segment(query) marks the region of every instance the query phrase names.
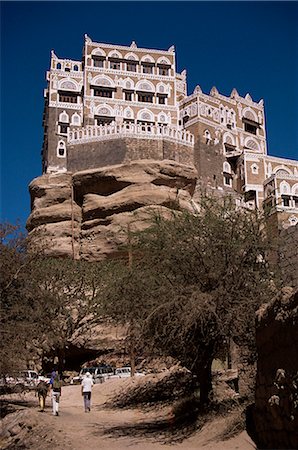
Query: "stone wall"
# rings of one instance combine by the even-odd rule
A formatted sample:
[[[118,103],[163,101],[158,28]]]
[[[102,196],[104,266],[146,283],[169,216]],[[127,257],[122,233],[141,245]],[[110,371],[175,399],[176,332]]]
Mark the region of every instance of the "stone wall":
[[[279,263],[284,285],[291,286],[296,289],[298,289],[298,223],[296,226],[292,226],[286,229],[281,230],[280,235]]]
[[[156,139],[124,138],[122,139],[114,139],[97,142],[91,142],[72,145],[68,145],[67,150],[67,167],[69,171],[73,172],[101,167],[129,162],[135,160],[149,159],[160,160],[167,159],[176,161],[182,164],[193,165],[193,147],[170,141],[166,139]]]
[[[298,343],[298,292],[294,293],[293,288],[284,288],[270,303],[262,306],[257,313],[256,338],[258,355],[255,400],[255,404],[248,411],[248,431],[260,449],[298,449],[298,359],[297,355]]]

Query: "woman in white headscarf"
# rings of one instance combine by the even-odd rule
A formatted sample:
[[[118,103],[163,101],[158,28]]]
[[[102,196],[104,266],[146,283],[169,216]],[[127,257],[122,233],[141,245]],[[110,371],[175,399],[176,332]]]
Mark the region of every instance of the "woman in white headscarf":
[[[85,412],[90,412],[91,408],[91,394],[93,383],[93,381],[90,372],[87,372],[81,383],[82,394],[84,398],[84,404]]]

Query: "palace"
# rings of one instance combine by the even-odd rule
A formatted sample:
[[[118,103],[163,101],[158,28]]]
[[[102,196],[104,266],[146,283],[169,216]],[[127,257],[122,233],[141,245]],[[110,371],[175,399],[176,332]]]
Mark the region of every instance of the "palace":
[[[248,93],[243,99],[234,88],[229,96],[223,96],[214,86],[208,95],[198,85],[192,94],[187,95],[187,74],[185,70],[180,73],[176,72],[175,50],[174,45],[165,51],[138,47],[134,41],[128,46],[115,45],[94,42],[85,34],[82,61],[58,58],[52,50],[50,68],[47,72],[47,87],[44,91],[45,105],[43,118],[44,136],[42,153],[44,173],[74,172],[123,163],[140,159],[171,160],[197,167],[199,186],[219,194],[227,192],[238,195],[244,206],[260,208],[267,205],[280,228],[285,228],[298,223],[298,161],[291,160],[267,155],[265,118],[263,100],[255,102]]]

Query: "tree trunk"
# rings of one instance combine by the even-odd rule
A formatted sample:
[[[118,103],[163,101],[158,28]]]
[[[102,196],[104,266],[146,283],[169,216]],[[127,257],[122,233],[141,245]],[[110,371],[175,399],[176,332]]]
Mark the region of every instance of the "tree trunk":
[[[200,402],[203,406],[209,403],[212,397],[212,376],[211,371],[212,359],[208,359],[207,361],[202,362],[202,364],[198,367],[197,368],[196,372],[200,386]]]

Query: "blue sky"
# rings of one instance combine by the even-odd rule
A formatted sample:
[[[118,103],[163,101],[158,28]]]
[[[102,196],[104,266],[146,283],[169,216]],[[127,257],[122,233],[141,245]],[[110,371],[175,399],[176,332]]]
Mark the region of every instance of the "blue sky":
[[[133,39],[141,47],[166,49],[175,44],[178,70],[187,69],[189,94],[198,83],[204,92],[208,92],[215,85],[220,92],[228,96],[235,86],[241,96],[249,92],[254,100],[264,99],[267,123],[268,154],[296,159],[298,155],[298,73],[297,69],[298,53],[298,3],[291,2],[154,2],[1,2],[1,219],[15,223],[18,218],[23,226],[30,212],[29,182],[41,174],[41,163],[43,90],[46,86],[45,72],[48,68],[51,48],[60,57],[81,59],[84,32],[95,41],[129,45]]]

